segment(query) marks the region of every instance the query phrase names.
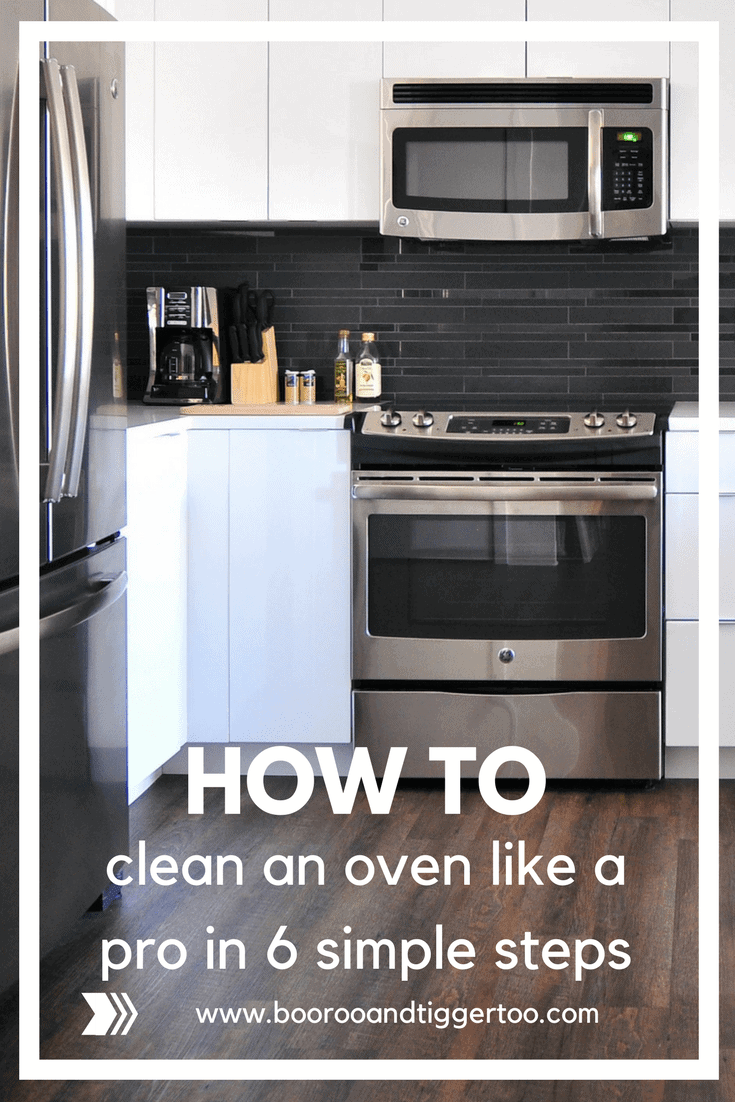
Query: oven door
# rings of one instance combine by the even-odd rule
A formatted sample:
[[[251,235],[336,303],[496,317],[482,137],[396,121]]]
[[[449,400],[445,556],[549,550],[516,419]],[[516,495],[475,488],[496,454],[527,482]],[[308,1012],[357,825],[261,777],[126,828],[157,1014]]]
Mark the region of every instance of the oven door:
[[[381,233],[429,239],[535,240],[554,239],[586,240],[607,237],[659,235],[666,232],[668,215],[666,134],[661,112],[634,106],[626,108],[478,108],[385,110],[382,115],[381,148]]]
[[[661,474],[544,473],[443,475],[356,472],[353,487],[353,676],[356,681],[657,682],[661,677]]]

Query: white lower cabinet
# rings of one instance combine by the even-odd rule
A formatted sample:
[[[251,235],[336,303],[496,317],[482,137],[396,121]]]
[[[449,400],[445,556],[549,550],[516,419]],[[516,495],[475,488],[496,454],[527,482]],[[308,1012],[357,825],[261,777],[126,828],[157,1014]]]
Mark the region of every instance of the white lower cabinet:
[[[669,431],[666,438],[665,559],[665,633],[666,743],[670,746],[696,746],[699,741],[698,687],[699,679],[699,645],[698,462],[697,431]],[[732,551],[735,546],[735,432],[720,430],[719,514],[719,643],[720,705],[719,741],[720,746],[735,746],[735,680],[732,675],[735,664],[735,564]]]
[[[197,429],[188,433],[188,522],[187,545],[188,571],[188,742],[226,742],[229,737],[229,611],[228,607],[229,567],[229,432],[219,429],[205,430]]]
[[[129,787],[132,799],[145,789],[147,781],[186,743],[349,743],[351,738],[350,617],[349,433],[341,429],[225,429],[183,425],[174,421],[131,429],[128,433],[128,671]]]
[[[189,581],[188,678],[189,742],[347,743],[351,739],[350,692],[349,434],[341,430],[246,429],[226,431],[197,429],[189,434]]]
[[[128,628],[128,783],[132,799],[137,795],[143,782],[181,748],[187,737],[186,687],[187,683],[186,624],[187,579],[186,544],[186,491],[187,439],[184,433],[147,426],[128,431],[127,458]]]
[[[244,742],[315,743],[350,742],[350,700],[349,434],[343,431],[272,431],[265,429],[230,433],[230,649],[230,741]]]

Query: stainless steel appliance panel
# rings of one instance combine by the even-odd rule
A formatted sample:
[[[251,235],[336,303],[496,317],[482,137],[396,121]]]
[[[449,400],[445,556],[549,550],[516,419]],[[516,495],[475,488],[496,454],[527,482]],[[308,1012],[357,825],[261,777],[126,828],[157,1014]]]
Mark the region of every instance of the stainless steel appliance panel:
[[[42,371],[40,532],[42,577],[41,726],[43,833],[43,946],[47,949],[107,886],[103,861],[127,846],[125,676],[125,542],[118,536],[125,523],[124,256],[124,45],[44,43],[39,51],[64,121],[67,262],[59,259],[58,201],[58,178],[50,182],[62,162],[46,156],[63,130],[44,127],[40,186],[42,283],[46,285],[41,306],[41,351],[24,349],[23,370]],[[0,366],[0,710],[3,862],[0,871],[0,904],[3,908],[0,985],[4,989],[16,976],[18,723],[18,589],[17,397],[20,365],[17,320],[18,161],[14,102],[17,68],[17,23],[22,19],[49,19],[110,20],[110,15],[90,0],[12,0],[0,6],[0,140],[3,187],[2,252],[2,342]],[[59,419],[57,358],[63,299],[65,319],[85,318],[82,328],[66,327],[61,345],[75,354],[64,360],[71,400]],[[80,447],[56,450],[70,465],[59,470],[59,493],[47,494],[49,470],[60,423],[69,444],[76,438]],[[91,365],[88,396],[78,365],[83,362]],[[42,75],[40,93],[44,108],[49,90]],[[75,265],[79,255],[93,256],[94,264]],[[91,185],[84,192],[73,185],[85,176]],[[60,269],[64,274],[66,295],[59,292]],[[54,65],[45,64],[54,50]]]
[[[16,24],[21,19],[43,19],[43,0],[11,0],[3,5],[3,32],[0,36],[0,177],[4,182],[0,234],[2,325],[0,344],[0,581],[18,575],[18,556],[18,355],[19,351],[17,258],[18,242],[18,124],[17,81],[18,61]]]
[[[666,79],[609,81],[605,80],[397,80],[392,78],[381,81],[380,166],[380,230],[385,234],[426,239],[531,240],[575,240],[662,235],[668,230],[669,204],[668,86]],[[629,159],[621,134],[632,135],[645,146],[645,177],[639,177],[640,158]],[[650,88],[650,102],[635,97],[635,88]],[[636,195],[638,180],[645,181],[645,196]],[[496,97],[483,95],[487,88],[500,89]],[[406,92],[393,101],[395,88]]]
[[[47,44],[48,56],[74,68],[82,113],[84,143],[90,189],[91,257],[79,277],[80,307],[91,315],[91,358],[87,412],[81,407],[78,425],[83,441],[77,494],[68,497],[68,480],[73,477],[71,456],[59,499],[42,504],[42,523],[46,539],[41,561],[53,561],[122,529],[125,523],[125,442],[126,420],[125,365],[125,263],[124,130],[124,43],[53,43]],[[54,455],[54,420],[61,395],[57,368],[59,239],[58,188],[51,186],[50,275],[54,290],[47,305],[48,328],[51,341],[46,373],[47,405],[52,414],[45,423],[48,462]],[[51,0],[51,19],[107,19],[111,18],[90,0]],[[42,464],[42,486],[49,468]]]
[[[127,838],[126,743],[126,599],[125,540],[118,540],[91,555],[41,577],[41,686],[41,952],[52,947],[107,886],[106,864]]]
[[[356,680],[577,681],[659,681],[661,676],[661,474],[653,472],[615,476],[589,472],[504,475],[500,472],[455,474],[355,472],[353,479],[353,676]],[[492,620],[522,624],[528,619],[531,627],[513,634],[490,635]],[[576,537],[571,560],[564,552],[565,525]],[[597,602],[597,589],[612,587],[590,617],[584,604]],[[623,526],[635,525],[634,541],[623,544]],[[419,610],[401,616],[393,611],[403,603]],[[513,601],[518,607],[514,616],[502,608]],[[455,614],[449,603],[457,596],[462,605]],[[517,540],[508,534],[514,522],[521,533]],[[557,609],[551,608],[557,588],[561,592]],[[632,562],[629,585],[626,561]]]
[[[0,591],[0,837],[2,841],[2,880],[0,894],[0,994],[17,979],[18,961],[18,824],[19,802],[18,776],[19,762],[18,726],[19,706],[19,670],[18,637],[19,591],[17,586]]]
[[[358,690],[353,693],[355,746],[368,746],[376,773],[382,771],[391,746],[408,747],[402,775],[408,777],[444,777],[444,763],[429,761],[430,746],[476,747],[476,761],[462,763],[462,776],[476,777],[485,758],[496,749],[509,746],[525,747],[540,759],[548,776],[558,779],[650,779],[662,775],[662,748],[660,734],[652,738],[648,732],[661,732],[661,694],[657,692],[552,691],[545,693],[484,694],[480,692]],[[505,778],[527,776],[522,766],[507,762],[497,774]]]

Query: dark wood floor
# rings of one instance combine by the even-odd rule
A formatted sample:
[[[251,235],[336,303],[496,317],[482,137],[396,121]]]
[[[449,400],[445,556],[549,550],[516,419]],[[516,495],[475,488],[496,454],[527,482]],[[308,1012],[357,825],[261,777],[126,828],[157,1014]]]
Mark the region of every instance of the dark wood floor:
[[[244,795],[242,816],[224,816],[221,794],[209,793],[203,818],[187,816],[185,777],[164,777],[133,806],[132,840],[145,839],[149,858],[168,853],[180,862],[192,854],[236,854],[244,860],[243,886],[131,885],[108,911],[81,919],[71,937],[43,964],[42,1057],[88,1059],[117,1058],[529,1058],[694,1058],[697,1052],[697,783],[669,780],[654,788],[551,786],[537,807],[522,817],[501,816],[488,808],[475,787],[463,791],[462,815],[445,816],[443,790],[408,781],[398,788],[391,815],[371,816],[361,793],[351,816],[333,815],[320,781],[309,804],[291,816],[267,816]],[[729,901],[735,896],[735,782],[722,782],[723,1060],[721,1083],[447,1082],[294,1082],[18,1083],[12,1065],[15,1040],[13,999],[5,1000],[0,1036],[6,1066],[1,1094],[9,1102],[216,1102],[298,1099],[307,1102],[366,1102],[378,1093],[387,1102],[444,1102],[492,1098],[501,1102],[580,1102],[584,1099],[656,1102],[718,1102],[735,1098],[735,1005],[730,982],[735,962]],[[532,1008],[597,1007],[600,1024],[467,1024],[465,1028],[374,1024],[199,1024],[195,1007],[273,1008],[273,1001],[290,1008],[430,1006]],[[402,981],[398,969],[319,969],[316,945],[323,939],[372,938],[433,940],[437,924],[443,927],[445,946],[456,938],[468,938],[478,951],[473,969],[427,968]],[[576,981],[572,969],[500,970],[494,944],[503,937],[518,941],[528,931],[541,941],[595,938],[605,947],[613,937],[629,942],[632,966],[616,972],[605,964]],[[100,979],[100,941],[179,938],[190,957],[179,971],[157,965],[114,972],[106,985]],[[140,1015],[126,1036],[83,1037],[90,1013],[81,991],[127,992]],[[492,886],[492,841],[516,843],[525,840],[526,856],[545,855],[536,867],[545,884]],[[322,855],[326,866],[325,885],[275,886],[263,879],[263,864],[272,854]],[[472,868],[472,884],[418,886],[410,876],[411,861],[420,855],[466,854]],[[369,888],[348,883],[343,867],[354,854],[381,855],[392,870],[404,853],[409,859],[398,884],[390,887],[379,872]],[[206,969],[205,944],[211,924],[215,938],[238,938],[246,944],[246,968]],[[277,971],[265,960],[269,942],[283,924],[300,951],[294,968]],[[594,879],[594,859],[605,854],[625,854],[626,884],[606,888]],[[556,854],[569,855],[578,867],[574,883],[564,888],[546,882],[545,863]],[[268,782],[283,797],[292,782],[284,778]]]

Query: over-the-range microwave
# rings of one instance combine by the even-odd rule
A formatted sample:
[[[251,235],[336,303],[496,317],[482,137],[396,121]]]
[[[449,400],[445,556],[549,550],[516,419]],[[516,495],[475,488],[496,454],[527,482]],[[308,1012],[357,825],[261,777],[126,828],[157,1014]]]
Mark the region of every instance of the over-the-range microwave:
[[[541,79],[519,78],[502,80],[466,79],[382,79],[381,84],[381,233],[427,239],[524,240],[581,240],[661,236],[667,232],[669,209],[668,83],[667,79]]]

